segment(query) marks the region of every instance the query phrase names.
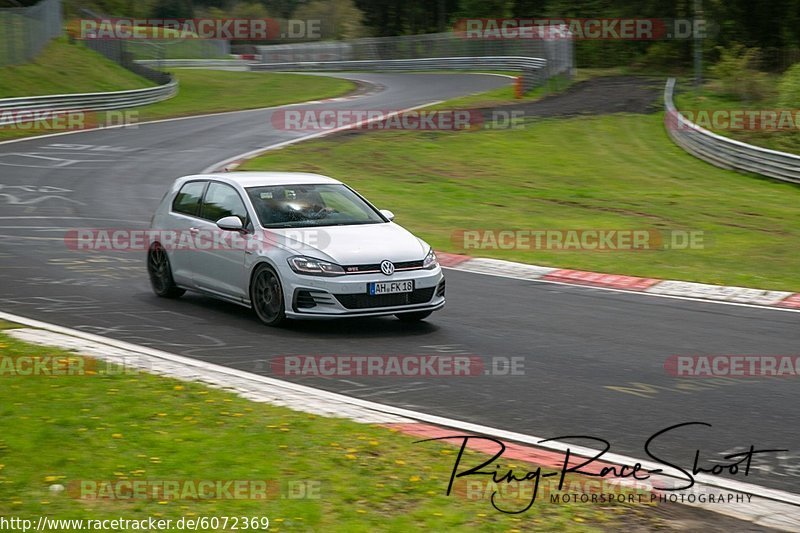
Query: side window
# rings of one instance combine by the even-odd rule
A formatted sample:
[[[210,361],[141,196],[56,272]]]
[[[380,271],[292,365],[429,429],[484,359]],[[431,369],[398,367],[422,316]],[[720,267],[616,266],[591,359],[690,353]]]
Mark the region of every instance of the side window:
[[[215,222],[224,217],[231,216],[235,216],[239,217],[243,224],[247,224],[247,212],[243,202],[235,189],[228,185],[216,182],[211,182],[206,193],[201,210],[201,217],[210,221]]]
[[[184,184],[174,200],[172,206],[172,211],[195,216],[198,214],[198,210],[206,183],[203,181],[195,181]]]

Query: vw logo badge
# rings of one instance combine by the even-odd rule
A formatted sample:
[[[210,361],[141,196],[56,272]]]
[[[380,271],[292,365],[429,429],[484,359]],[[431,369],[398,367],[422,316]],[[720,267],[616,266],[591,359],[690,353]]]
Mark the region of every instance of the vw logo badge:
[[[380,268],[383,274],[389,276],[393,274],[395,270],[395,267],[392,262],[388,261],[389,260],[385,260],[380,263]]]

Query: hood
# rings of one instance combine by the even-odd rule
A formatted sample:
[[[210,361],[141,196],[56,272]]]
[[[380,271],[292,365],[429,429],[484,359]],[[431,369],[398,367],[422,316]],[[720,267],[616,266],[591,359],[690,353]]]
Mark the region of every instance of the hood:
[[[430,247],[412,234],[400,226],[391,222],[386,223],[340,226],[329,226],[314,228],[269,229],[270,232],[281,236],[289,249],[299,255],[305,255],[334,262],[341,265],[357,265],[378,263],[383,260],[397,262],[422,260]]]

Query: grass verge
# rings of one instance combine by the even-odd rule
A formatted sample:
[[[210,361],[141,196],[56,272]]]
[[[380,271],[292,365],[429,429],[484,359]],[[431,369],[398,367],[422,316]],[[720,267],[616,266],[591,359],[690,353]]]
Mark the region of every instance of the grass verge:
[[[703,249],[611,252],[482,249],[465,251],[470,254],[544,265],[630,275],[782,290],[800,290],[800,258],[796,245],[800,236],[800,224],[795,207],[800,201],[800,189],[792,185],[719,169],[692,157],[671,142],[664,131],[662,114],[646,115],[616,115],[528,121],[522,129],[451,132],[378,132],[342,135],[286,147],[247,162],[241,170],[285,170],[317,172],[339,178],[358,189],[380,207],[394,210],[398,222],[430,242],[436,249],[464,254],[464,243],[452,238],[455,231],[464,229],[642,229],[703,231]]]
[[[126,90],[144,88],[155,84],[123,68],[99,54],[79,44],[69,44],[64,37],[50,42],[36,59],[28,63],[0,68],[0,98],[28,96]]]
[[[353,90],[356,86],[354,82],[344,79],[297,74],[223,71],[192,69],[176,69],[172,74],[180,81],[180,91],[175,97],[159,103],[132,109],[138,112],[140,121],[164,118],[283,105],[310,100],[340,96]]]
[[[629,526],[656,527],[661,521],[650,505],[628,504],[585,505],[552,504],[542,497],[527,513],[516,516],[496,512],[487,501],[444,495],[457,448],[441,443],[413,444],[413,438],[379,426],[363,425],[341,419],[323,418],[264,404],[253,403],[229,393],[144,373],[105,373],[100,366],[95,374],[43,377],[1,375],[0,400],[0,516],[33,519],[41,515],[61,519],[140,519],[150,517],[169,519],[212,517],[269,517],[271,530],[332,531],[468,530],[497,531],[597,531]],[[88,480],[96,482],[146,481],[154,486],[160,481],[271,480],[280,487],[269,501],[246,499],[199,500],[163,498],[84,499],[71,487]],[[0,333],[0,360],[30,356],[77,357],[62,351],[30,345]],[[482,456],[468,451],[463,460],[477,465]],[[299,498],[298,486],[305,487],[312,497]],[[67,490],[52,492],[52,485],[63,485]],[[528,471],[527,465],[517,465],[517,471]]]
[[[186,69],[177,69],[172,73],[180,82],[180,92],[171,99],[152,105],[130,108],[135,122],[273,106],[343,95],[355,89],[356,84],[344,79],[296,74],[264,73]],[[66,93],[110,91],[143,88],[153,84],[78,44],[71,45],[59,40],[51,44],[34,63],[13,67],[0,68],[0,97]],[[64,130],[50,129],[28,123],[20,126],[8,125],[0,128],[0,140],[54,133]],[[104,123],[105,113],[97,113],[97,119]]]

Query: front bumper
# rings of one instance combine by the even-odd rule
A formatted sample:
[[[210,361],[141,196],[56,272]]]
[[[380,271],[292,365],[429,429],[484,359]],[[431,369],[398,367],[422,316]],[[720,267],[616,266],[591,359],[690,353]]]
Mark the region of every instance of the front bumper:
[[[382,316],[408,312],[431,311],[441,309],[445,304],[445,283],[441,267],[430,270],[418,270],[398,272],[390,276],[379,274],[352,274],[334,277],[303,276],[293,272],[282,280],[284,285],[284,295],[288,304],[286,311],[287,317],[299,319],[308,318],[328,318]],[[400,293],[372,296],[368,294],[367,285],[372,282],[401,281],[414,280],[414,291],[409,293]]]

